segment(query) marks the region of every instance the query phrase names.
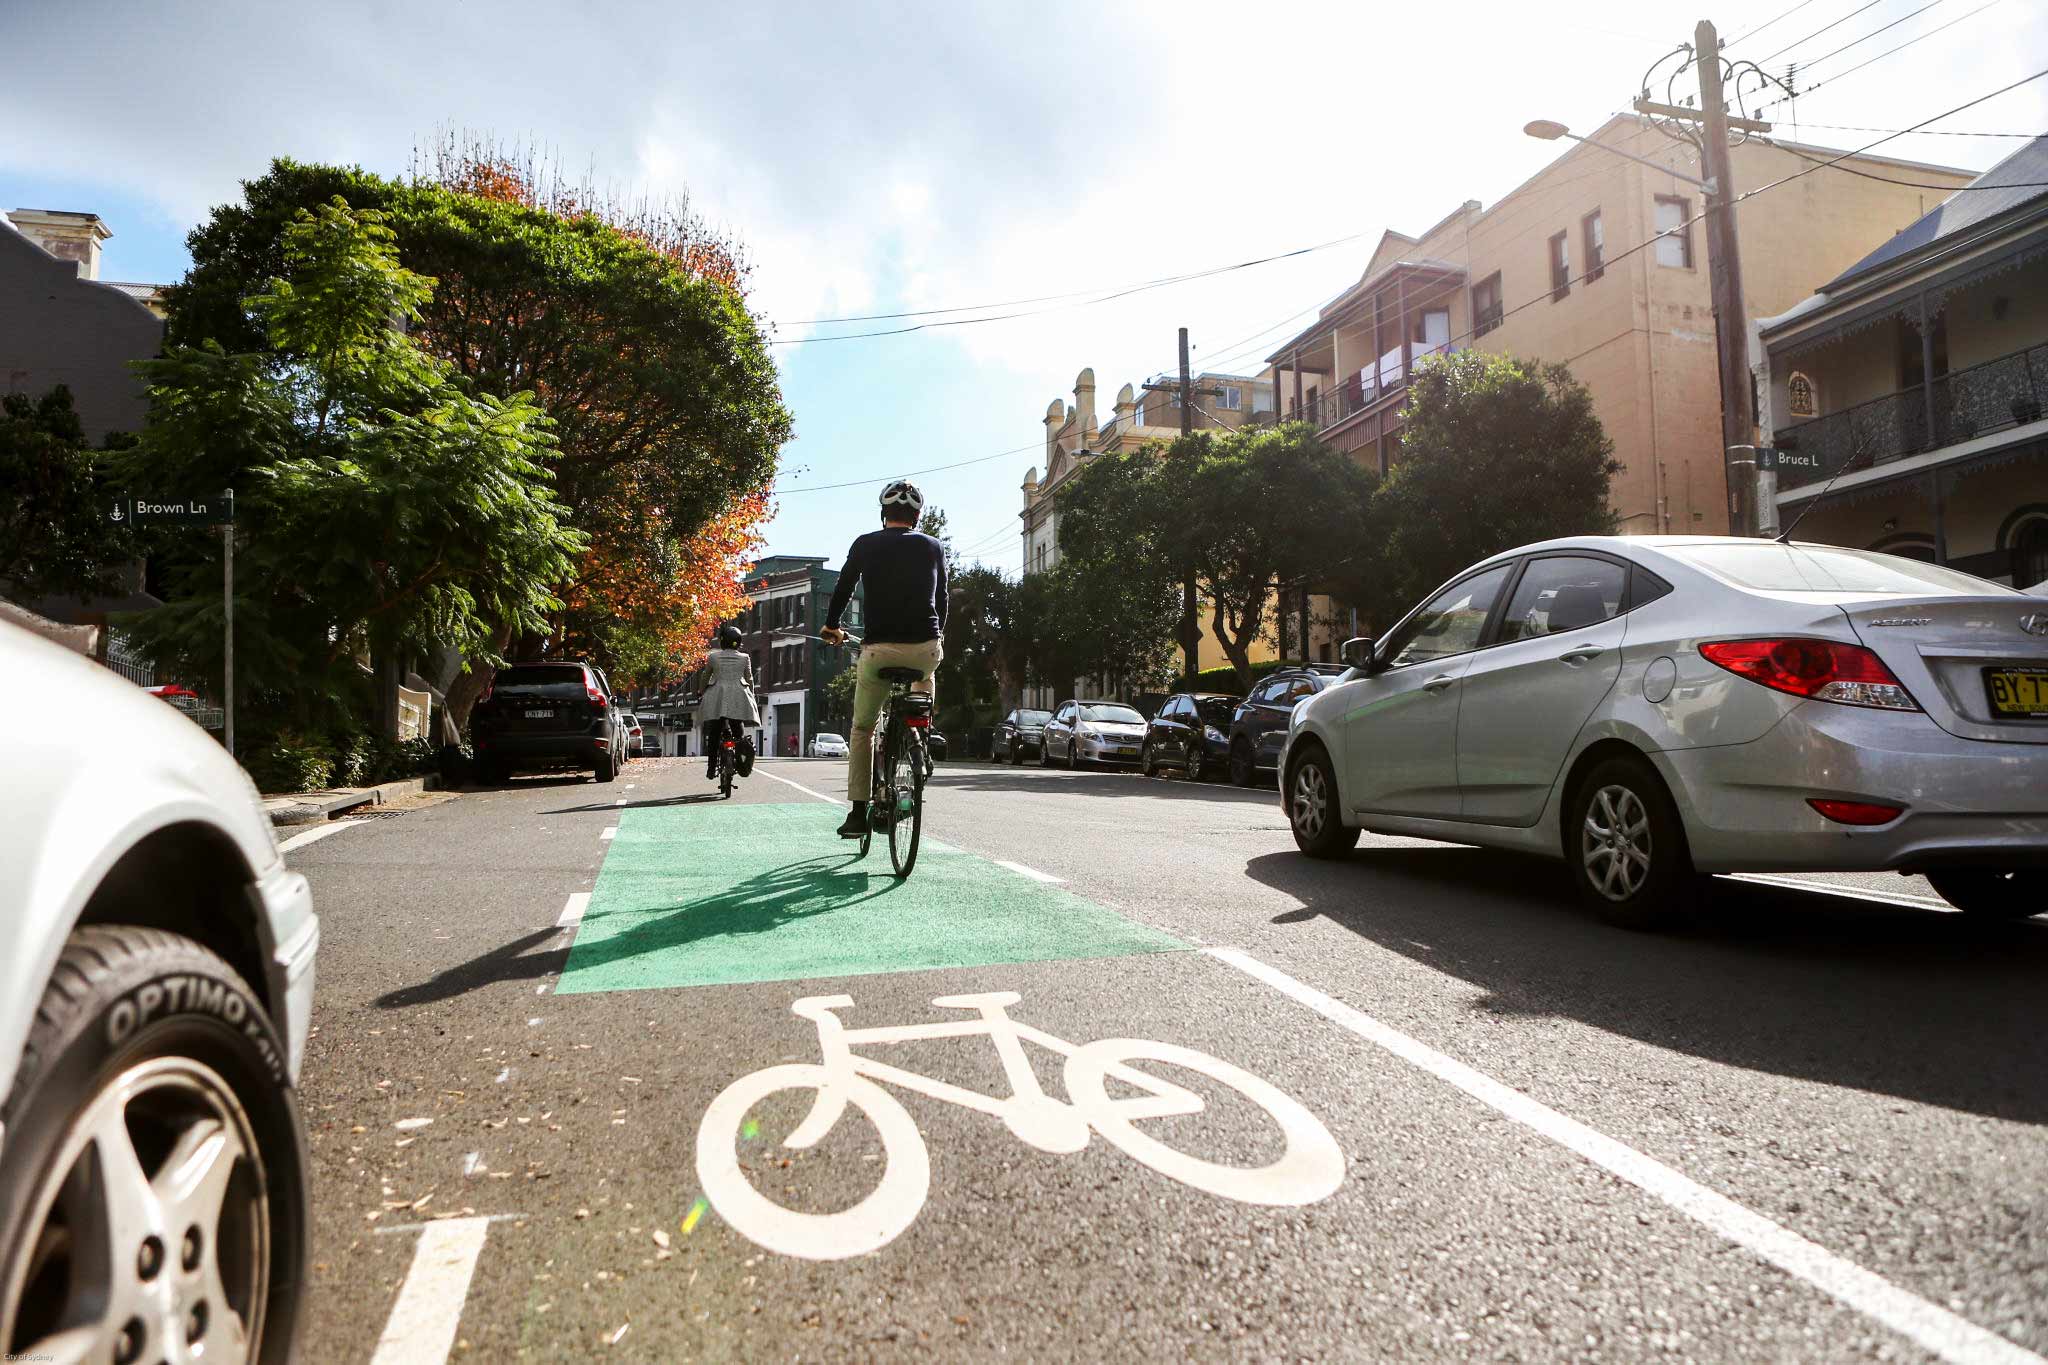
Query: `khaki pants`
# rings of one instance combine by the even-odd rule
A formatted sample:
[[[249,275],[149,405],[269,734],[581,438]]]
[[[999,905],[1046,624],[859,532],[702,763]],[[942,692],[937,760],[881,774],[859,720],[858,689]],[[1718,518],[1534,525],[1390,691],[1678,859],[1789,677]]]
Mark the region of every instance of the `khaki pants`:
[[[879,675],[881,668],[908,667],[922,670],[926,677],[912,689],[930,695],[933,677],[943,657],[941,641],[935,639],[917,644],[868,642],[863,645],[856,666],[857,673],[849,748],[848,798],[854,801],[864,801],[870,798],[872,778],[872,739],[875,723],[890,686]]]

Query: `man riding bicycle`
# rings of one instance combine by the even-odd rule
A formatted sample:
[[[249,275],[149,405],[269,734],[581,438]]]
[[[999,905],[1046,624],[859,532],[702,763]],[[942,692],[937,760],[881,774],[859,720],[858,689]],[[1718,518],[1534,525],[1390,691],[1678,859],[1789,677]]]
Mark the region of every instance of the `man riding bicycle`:
[[[944,549],[939,541],[914,529],[923,509],[924,497],[915,485],[901,480],[890,483],[879,497],[883,529],[858,536],[846,556],[820,638],[837,645],[847,638],[839,624],[856,585],[864,582],[865,640],[858,662],[849,753],[848,795],[853,807],[837,832],[843,838],[858,839],[867,831],[874,725],[889,688],[880,671],[886,668],[912,668],[924,674],[914,689],[930,695],[933,676],[943,656],[942,637],[947,615],[948,588]]]
[[[744,742],[743,727],[758,727],[760,723],[755,703],[750,656],[740,650],[743,634],[737,626],[727,624],[719,630],[719,646],[709,652],[707,662],[710,672],[698,711],[702,726],[708,778],[717,779],[721,740],[730,737],[737,746]]]

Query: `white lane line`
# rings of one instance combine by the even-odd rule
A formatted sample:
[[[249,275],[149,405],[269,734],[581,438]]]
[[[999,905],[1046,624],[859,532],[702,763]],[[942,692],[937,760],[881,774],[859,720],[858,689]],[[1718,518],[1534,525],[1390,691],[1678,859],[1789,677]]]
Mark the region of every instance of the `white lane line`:
[[[442,1225],[455,1220],[440,1219],[412,1223],[379,1225],[371,1230],[378,1236],[404,1234]],[[526,1221],[532,1216],[521,1212],[510,1212],[488,1215],[479,1215],[461,1221],[491,1223],[501,1221]]]
[[[1064,884],[1065,879],[1054,876],[1011,861],[994,859],[996,865],[1020,874],[1037,881],[1050,884]]]
[[[757,765],[756,772],[760,775],[787,785],[815,798],[835,805],[842,803],[840,799],[825,795],[805,786],[767,771],[764,767]]]
[[[1961,913],[1941,898],[1902,892],[1890,893],[1780,874],[1740,873],[1723,875],[1729,879],[1827,894],[1872,902]]]
[[[352,826],[369,822],[355,819],[343,819],[321,825],[292,836],[278,843],[279,853],[287,852],[340,832]]]
[[[624,789],[624,790],[629,791],[636,789],[637,784],[633,783],[626,783]]]
[[[615,807],[624,807],[627,803],[625,798],[622,797],[617,799],[613,803]]]
[[[589,904],[591,893],[585,892],[570,893],[556,923],[556,927],[571,927],[579,925]]]
[[[612,826],[604,829],[600,835],[601,840],[606,841],[610,841],[614,839],[618,832],[618,826]]]
[[[475,1266],[487,1236],[490,1218],[474,1217],[431,1222],[421,1230],[413,1261],[371,1360],[371,1365],[440,1365],[450,1353]]]
[[[1646,1155],[1495,1080],[1481,1072],[1240,951],[1212,946],[1202,951],[1260,981],[1626,1181],[1788,1273],[1886,1325],[1941,1359],[1974,1365],[2048,1365],[2042,1357],[1872,1273]]]

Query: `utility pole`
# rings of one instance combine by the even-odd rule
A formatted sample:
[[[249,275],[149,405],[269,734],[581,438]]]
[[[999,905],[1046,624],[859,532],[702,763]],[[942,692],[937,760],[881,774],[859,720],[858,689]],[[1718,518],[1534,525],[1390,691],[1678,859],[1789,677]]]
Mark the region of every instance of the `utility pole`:
[[[1199,627],[1197,623],[1197,598],[1195,577],[1191,568],[1183,580],[1182,626],[1180,631],[1187,688],[1194,689],[1199,669]],[[1191,375],[1188,328],[1182,326],[1178,331],[1180,430],[1184,437],[1192,432],[1193,395]]]
[[[1748,333],[1734,209],[1736,194],[1729,151],[1729,126],[1723,86],[1722,60],[1715,25],[1703,18],[1696,27],[1701,112],[1704,119],[1703,166],[1713,185],[1706,224],[1722,405],[1724,461],[1733,455],[1735,447],[1756,445],[1747,350]],[[1742,526],[1731,528],[1738,534],[1755,535],[1764,519],[1756,497],[1754,461],[1744,470],[1750,484],[1745,501],[1751,510]]]

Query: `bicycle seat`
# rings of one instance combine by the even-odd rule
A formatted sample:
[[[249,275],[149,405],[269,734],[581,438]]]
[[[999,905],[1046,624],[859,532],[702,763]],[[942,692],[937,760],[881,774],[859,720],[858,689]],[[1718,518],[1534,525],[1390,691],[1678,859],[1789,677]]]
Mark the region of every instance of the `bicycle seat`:
[[[891,683],[908,685],[922,680],[926,676],[923,670],[905,666],[894,666],[878,669],[877,676]]]

